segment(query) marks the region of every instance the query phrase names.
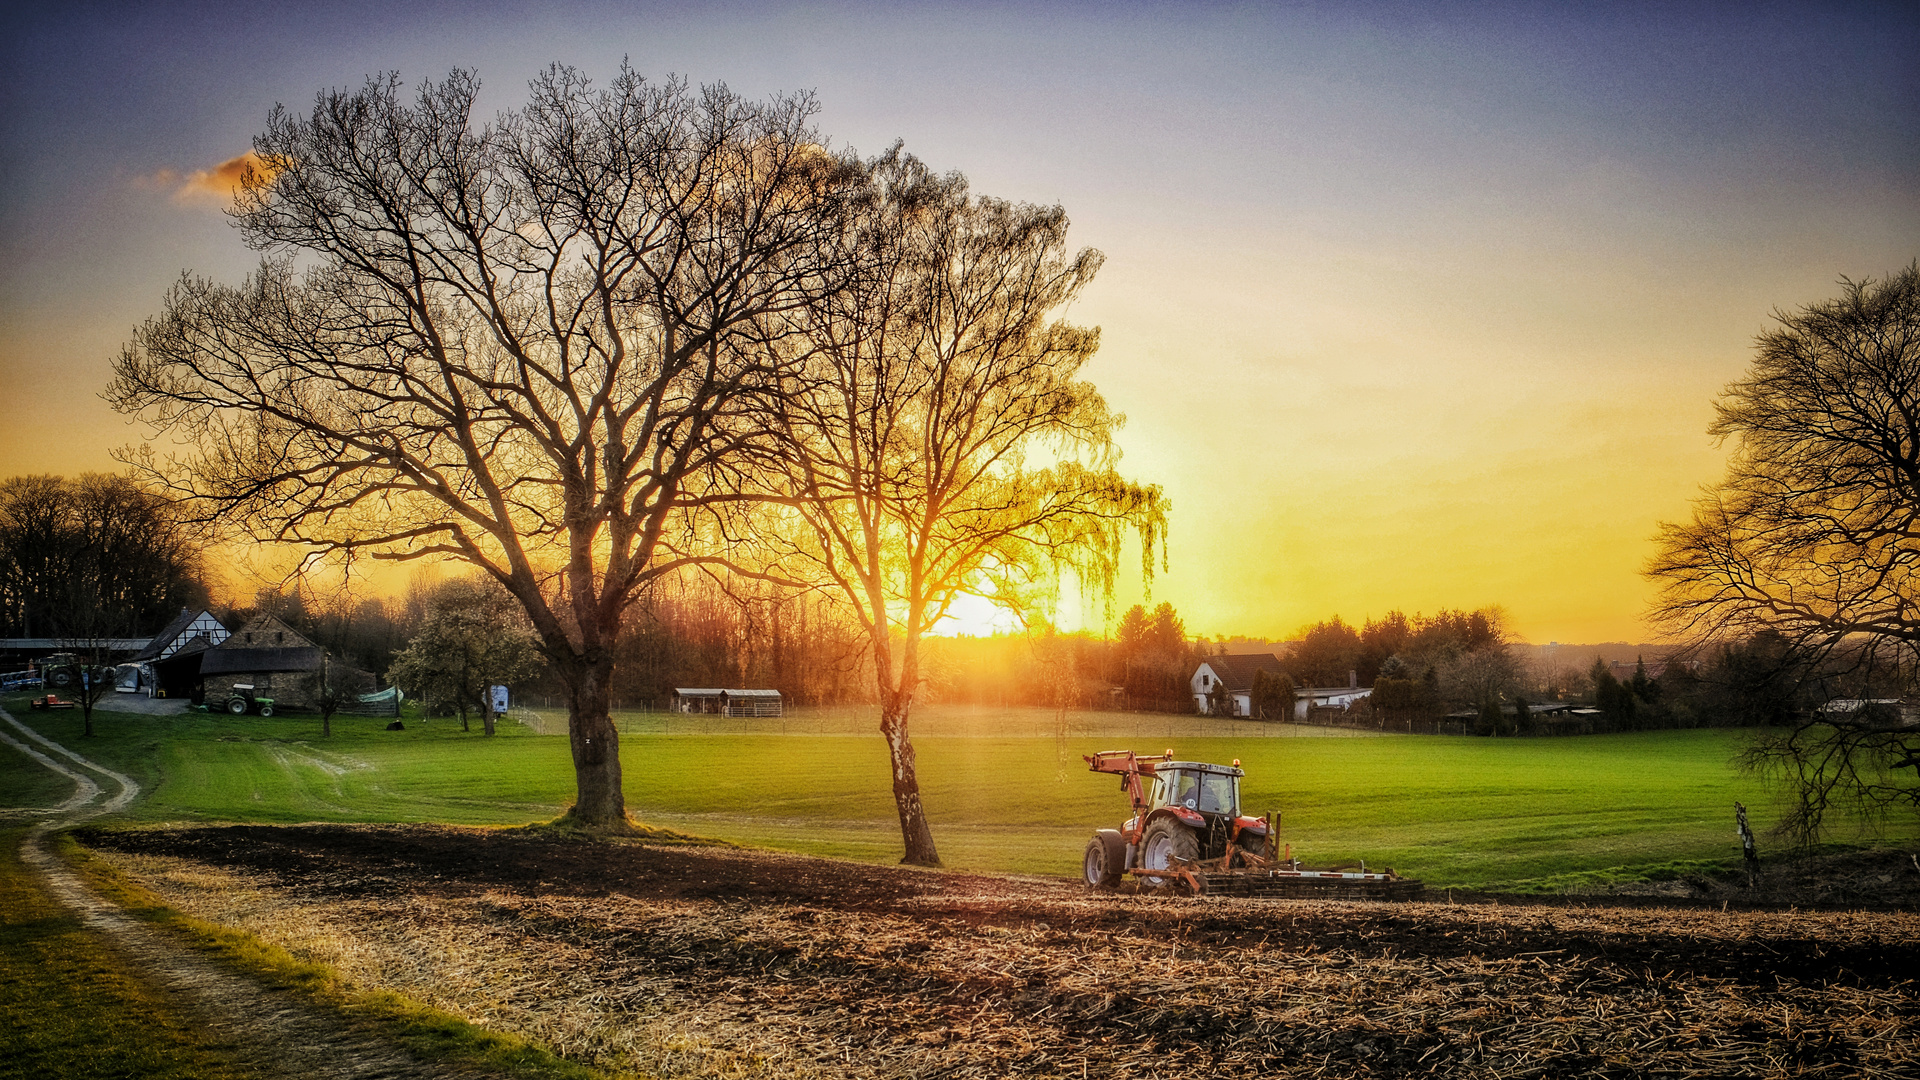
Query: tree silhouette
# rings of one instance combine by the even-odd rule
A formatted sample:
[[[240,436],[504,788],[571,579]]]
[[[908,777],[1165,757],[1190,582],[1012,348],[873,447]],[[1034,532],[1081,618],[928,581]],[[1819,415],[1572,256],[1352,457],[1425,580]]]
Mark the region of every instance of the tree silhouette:
[[[528,104],[483,123],[471,117],[480,82],[462,70],[402,101],[398,76],[375,77],[358,90],[323,91],[306,115],[274,109],[233,214],[245,241],[267,254],[259,269],[237,287],[185,276],[115,360],[110,402],[192,445],[183,459],[133,458],[208,516],[222,518],[257,540],[297,544],[310,556],[463,560],[497,582],[523,607],[565,691],[578,796],[569,816],[590,829],[628,829],[609,695],[620,616],[647,581],[719,555],[699,546],[701,510],[722,500],[710,478],[757,429],[752,395],[771,386],[767,351],[742,348],[772,317],[832,288],[841,251],[827,241],[861,170],[821,150],[805,95],[750,102],[721,87],[651,84],[626,67],[602,90],[573,69],[555,66],[533,80]]]
[[[1748,373],[1722,392],[1710,433],[1735,443],[1726,477],[1696,501],[1690,522],[1663,525],[1648,573],[1661,589],[1654,614],[1668,633],[1700,646],[1719,643],[1729,663],[1762,642],[1771,673],[1818,680],[1834,667],[1867,662],[1892,671],[1903,694],[1913,690],[1915,650],[1920,641],[1920,345],[1920,263],[1878,280],[1842,280],[1840,297],[1775,315],[1776,328],[1760,335]],[[1789,733],[1759,741],[1746,760],[1752,768],[1786,779],[1799,801],[1786,826],[1808,844],[1820,832],[1828,809],[1845,804],[1875,811],[1902,804],[1920,810],[1920,731],[1880,708],[1796,709],[1790,687],[1765,699],[1787,705]]]

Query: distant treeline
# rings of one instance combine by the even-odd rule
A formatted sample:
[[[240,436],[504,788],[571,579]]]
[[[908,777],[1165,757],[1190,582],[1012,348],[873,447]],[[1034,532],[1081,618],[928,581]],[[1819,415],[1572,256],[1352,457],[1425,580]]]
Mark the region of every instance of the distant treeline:
[[[1357,684],[1374,688],[1373,698],[1337,714],[1315,713],[1314,721],[1399,730],[1527,734],[1780,724],[1834,696],[1873,696],[1883,692],[1845,674],[1861,666],[1830,657],[1824,672],[1803,663],[1785,643],[1765,637],[1720,644],[1682,657],[1651,656],[1631,674],[1615,675],[1607,662],[1570,647],[1545,653],[1512,644],[1500,608],[1409,615],[1396,611],[1353,627],[1337,617],[1302,628],[1295,641],[1278,647],[1286,689]],[[871,654],[857,628],[818,594],[689,574],[664,579],[643,593],[623,622],[615,700],[623,708],[666,708],[675,687],[778,688],[791,706],[857,704],[875,700]],[[1230,647],[1190,638],[1175,607],[1128,608],[1109,637],[1046,630],[993,637],[935,637],[926,642],[924,701],[1097,710],[1195,712],[1188,682],[1199,662]],[[421,624],[433,586],[426,582],[397,598],[326,604],[296,591],[259,593],[252,604],[215,611],[235,626],[257,611],[270,611],[358,667],[383,674]],[[1263,719],[1285,720],[1291,713],[1267,684],[1255,696]],[[1582,705],[1579,717],[1543,716],[1533,707],[1559,703]],[[559,694],[542,679],[522,692]]]

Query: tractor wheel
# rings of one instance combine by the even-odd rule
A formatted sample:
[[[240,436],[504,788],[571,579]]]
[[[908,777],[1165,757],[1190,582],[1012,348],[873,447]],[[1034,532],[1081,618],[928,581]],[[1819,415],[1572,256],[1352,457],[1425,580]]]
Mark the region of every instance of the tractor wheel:
[[[247,702],[241,698],[231,698],[227,704],[227,709],[231,714],[238,715],[244,715],[247,711]]]
[[[1162,817],[1149,824],[1141,846],[1140,867],[1147,870],[1164,870],[1170,868],[1175,860],[1196,861],[1199,857],[1199,842],[1193,831],[1172,817]],[[1148,882],[1156,886],[1168,884],[1172,878],[1148,876]]]
[[[259,713],[262,717],[270,717],[274,715],[274,707],[271,703],[260,704]]]
[[[48,680],[54,687],[67,687],[74,680],[71,671],[67,669],[57,669],[50,674]]]
[[[1235,840],[1235,846],[1242,855],[1249,857],[1242,860],[1242,865],[1251,866],[1257,865],[1253,859],[1267,859],[1267,836],[1253,836],[1249,830]]]
[[[1089,842],[1084,856],[1084,875],[1087,885],[1092,888],[1111,889],[1119,884],[1124,873],[1125,843],[1123,836],[1116,830],[1098,830]]]

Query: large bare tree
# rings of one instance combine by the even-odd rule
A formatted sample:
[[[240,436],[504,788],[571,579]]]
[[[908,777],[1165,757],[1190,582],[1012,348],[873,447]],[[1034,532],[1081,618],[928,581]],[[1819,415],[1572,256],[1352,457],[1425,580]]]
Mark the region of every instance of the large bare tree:
[[[1726,478],[1697,501],[1691,521],[1663,526],[1648,574],[1662,589],[1654,614],[1670,635],[1698,642],[1764,637],[1792,655],[1791,667],[1823,693],[1853,685],[1857,697],[1914,693],[1915,651],[1920,645],[1920,346],[1920,264],[1878,280],[1843,281],[1840,297],[1775,315],[1776,327],[1760,336],[1750,371],[1723,391],[1710,432],[1735,443]],[[1920,731],[1884,708],[1821,708],[1802,714],[1793,732],[1759,742],[1748,763],[1786,778],[1801,798],[1789,827],[1808,841],[1819,831],[1826,808],[1849,800],[1869,808],[1905,803],[1920,809]]]
[[[578,824],[614,831],[628,826],[609,694],[620,615],[646,581],[711,556],[690,545],[703,508],[724,497],[714,474],[756,430],[746,402],[769,382],[768,351],[740,349],[740,334],[830,288],[842,193],[860,189],[859,165],[821,150],[806,95],[749,102],[722,88],[650,83],[624,67],[604,89],[558,65],[534,79],[529,103],[483,123],[472,116],[479,83],[468,71],[422,85],[409,103],[392,75],[351,90],[321,92],[309,113],[274,109],[233,216],[247,242],[266,254],[260,268],[238,287],[185,277],[115,361],[110,401],[187,443],[179,457],[142,459],[180,494],[258,540],[299,544],[313,557],[452,558],[475,566],[516,597],[567,688]]]
[[[768,399],[786,438],[765,464],[787,512],[762,536],[792,578],[817,580],[844,600],[865,632],[871,653],[907,864],[940,864],[920,793],[908,720],[922,681],[921,640],[963,594],[982,594],[1010,608],[1029,610],[1065,567],[1090,591],[1110,591],[1125,532],[1138,533],[1148,566],[1165,527],[1166,503],[1158,488],[1129,481],[1116,472],[1113,433],[1122,421],[1079,373],[1097,346],[1099,332],[1062,322],[1058,315],[1091,279],[1102,258],[1096,251],[1068,254],[1063,211],[971,196],[963,176],[937,176],[898,148],[869,163],[870,188],[841,238],[855,274],[840,288],[779,321],[799,334],[769,333],[800,359],[785,365],[779,393]]]

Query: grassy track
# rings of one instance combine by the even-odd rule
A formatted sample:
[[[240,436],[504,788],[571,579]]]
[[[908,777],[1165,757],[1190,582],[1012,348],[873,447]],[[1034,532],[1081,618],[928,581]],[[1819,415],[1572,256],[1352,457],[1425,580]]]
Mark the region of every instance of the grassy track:
[[[237,1076],[219,1048],[203,1041],[196,1026],[173,1012],[163,995],[141,980],[109,942],[40,890],[18,855],[24,829],[0,829],[0,1077],[62,1077],[76,1079],[140,1077],[164,1080]]]
[[[1272,738],[1270,726],[1195,723],[1206,735],[1166,738],[1179,719],[1122,717],[1078,714],[1064,745],[1049,734],[1053,719],[1044,710],[929,710],[917,745],[926,804],[950,866],[995,871],[1072,873],[1091,829],[1119,824],[1126,807],[1113,779],[1087,773],[1078,754],[1126,746],[1221,762],[1240,757],[1249,773],[1242,795],[1250,811],[1282,810],[1285,840],[1307,861],[1384,864],[1437,885],[1547,888],[1619,877],[1657,876],[1737,860],[1731,802],[1745,801],[1762,827],[1775,815],[1766,792],[1729,765],[1743,737],[1739,732],[1702,731],[1530,740],[1433,737]],[[320,739],[317,720],[196,714],[173,718],[135,717],[103,713],[82,752],[135,776],[150,793],[131,815],[147,821],[426,821],[515,825],[553,818],[571,801],[574,781],[565,739],[506,723],[492,740],[443,719],[389,733],[375,719],[338,718],[333,739]],[[622,717],[626,792],[634,815],[657,825],[752,844],[887,862],[899,855],[883,745],[876,736],[809,733],[849,729],[836,717],[816,722],[803,715],[784,722],[740,722],[698,722]],[[13,712],[78,747],[78,717]],[[0,758],[0,779],[10,790],[22,763]],[[1909,841],[1917,832],[1910,822],[1892,838]]]
[[[74,793],[73,782],[30,759],[11,746],[0,741],[0,814],[19,809],[42,808],[58,805]]]

